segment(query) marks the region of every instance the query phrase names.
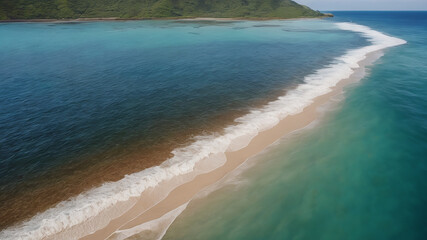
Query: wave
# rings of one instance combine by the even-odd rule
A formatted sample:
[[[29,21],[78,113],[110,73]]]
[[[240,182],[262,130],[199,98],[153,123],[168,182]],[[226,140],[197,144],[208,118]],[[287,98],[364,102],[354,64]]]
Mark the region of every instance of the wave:
[[[105,183],[101,186],[80,194],[49,209],[20,224],[6,229],[0,232],[0,239],[41,239],[55,235],[91,219],[117,204],[139,196],[147,189],[155,187],[160,183],[194,171],[197,164],[208,159],[213,163],[209,167],[211,171],[223,163],[212,156],[221,156],[228,151],[234,151],[244,148],[258,134],[277,125],[279,121],[290,115],[294,115],[303,111],[303,109],[313,103],[314,99],[331,91],[338,82],[351,76],[355,69],[359,67],[358,63],[366,58],[367,54],[387,48],[407,43],[404,40],[389,36],[365,26],[349,23],[336,23],[337,27],[343,30],[356,32],[362,35],[372,44],[368,46],[352,50],[337,58],[329,65],[304,78],[304,82],[278,99],[235,120],[236,124],[226,127],[224,133],[197,137],[194,143],[186,147],[176,149],[172,152],[173,156],[160,165],[129,175],[118,181]],[[100,222],[97,226],[93,226],[92,231],[100,227]]]
[[[132,237],[134,240],[136,236],[139,239],[153,239],[160,240],[164,236],[166,232],[169,227],[173,222],[187,207],[188,203],[186,203],[171,211],[159,218],[125,230],[121,230],[117,231],[108,237],[107,239],[122,240]]]

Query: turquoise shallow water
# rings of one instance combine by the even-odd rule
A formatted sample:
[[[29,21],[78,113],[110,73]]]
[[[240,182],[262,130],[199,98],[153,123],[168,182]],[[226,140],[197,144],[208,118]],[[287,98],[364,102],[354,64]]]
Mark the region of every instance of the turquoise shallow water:
[[[336,21],[352,21],[407,40],[408,44],[384,51],[385,55],[370,70],[370,74],[359,83],[348,87],[344,99],[312,129],[307,129],[269,149],[256,158],[252,167],[237,177],[231,178],[230,183],[205,197],[193,201],[170,227],[163,239],[427,239],[427,157],[427,69],[426,64],[427,12],[336,12]]]

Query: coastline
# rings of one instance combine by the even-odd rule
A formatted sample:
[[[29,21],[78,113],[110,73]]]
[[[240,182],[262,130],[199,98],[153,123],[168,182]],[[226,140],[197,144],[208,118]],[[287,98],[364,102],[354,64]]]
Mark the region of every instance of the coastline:
[[[375,51],[367,55],[365,59],[359,62],[360,67],[356,69],[350,77],[342,80],[330,92],[315,98],[312,104],[308,106],[300,113],[286,117],[272,128],[259,133],[247,146],[237,151],[225,153],[227,159],[224,165],[210,172],[198,175],[194,179],[175,188],[164,199],[150,207],[147,208],[147,199],[139,199],[131,209],[127,213],[112,221],[105,227],[80,239],[85,240],[96,239],[94,240],[109,239],[122,239],[129,236],[120,236],[127,231],[134,232],[139,226],[146,225],[152,222],[160,220],[165,217],[170,217],[167,215],[177,209],[179,212],[175,217],[184,210],[186,205],[201,191],[222,179],[230,173],[237,169],[248,159],[258,154],[277,141],[291,133],[306,127],[318,118],[322,114],[317,110],[328,103],[335,96],[342,94],[346,86],[359,81],[366,75],[366,68],[370,66],[383,55],[382,51]],[[175,218],[168,222],[159,233],[161,238]],[[137,213],[140,209],[147,209],[144,211]]]
[[[347,81],[349,76],[354,76],[364,68],[361,61],[374,52],[403,43],[405,41],[398,41],[366,27],[358,25],[343,24],[341,29],[359,32],[368,36],[373,44],[363,48],[350,51],[345,55],[337,59],[338,63],[319,70],[314,76],[307,76],[306,83],[301,85],[290,94],[280,98],[264,109],[257,110],[249,116],[236,122],[241,124],[226,130],[230,132],[245,130],[242,135],[227,136],[199,142],[199,147],[206,143],[213,144],[226,140],[232,140],[219,154],[215,151],[205,155],[207,149],[196,149],[202,151],[198,157],[203,157],[207,159],[195,159],[189,158],[187,162],[178,164],[175,158],[152,170],[160,170],[159,174],[167,174],[164,176],[154,175],[149,172],[134,175],[129,178],[138,178],[142,177],[159,182],[155,185],[151,182],[140,181],[143,187],[139,186],[127,185],[126,191],[131,191],[129,198],[114,199],[115,204],[95,215],[86,211],[93,209],[92,202],[87,203],[82,216],[78,214],[77,219],[66,212],[57,217],[44,221],[40,229],[34,229],[32,223],[38,219],[44,219],[42,214],[30,221],[27,226],[32,228],[24,232],[25,236],[37,239],[73,239],[87,235],[82,239],[97,239],[96,234],[103,234],[108,236],[117,229],[121,229],[121,233],[136,226],[153,223],[172,211],[185,205],[198,191],[220,179],[230,172],[235,169],[249,157],[255,155],[288,133],[306,126],[317,117],[316,107],[322,105],[321,100],[327,102],[335,91],[338,95]],[[288,103],[296,103],[296,106],[282,106]],[[47,227],[45,223],[54,223],[56,225]],[[176,170],[180,170],[181,175],[174,175]],[[256,129],[254,133],[252,129],[244,129],[249,126]],[[104,199],[109,201],[109,195],[105,194]],[[136,193],[141,189],[146,189],[140,194]],[[103,193],[102,190],[97,189],[93,190]],[[102,233],[103,229],[110,232]],[[121,185],[127,181],[120,181]],[[61,204],[58,208],[65,206]],[[90,235],[86,233],[95,232]],[[317,85],[322,82],[322,86]],[[127,176],[125,180],[130,180]]]

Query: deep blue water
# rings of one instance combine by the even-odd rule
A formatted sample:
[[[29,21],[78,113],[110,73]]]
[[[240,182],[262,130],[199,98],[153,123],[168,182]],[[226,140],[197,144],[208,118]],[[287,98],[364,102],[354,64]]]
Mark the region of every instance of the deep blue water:
[[[3,226],[13,221],[11,216],[18,217],[31,215],[31,209],[42,208],[39,203],[55,203],[73,192],[100,184],[90,177],[95,174],[104,181],[120,178],[123,174],[140,170],[132,165],[139,161],[142,168],[151,160],[151,155],[141,155],[124,164],[121,159],[134,152],[155,152],[158,146],[166,146],[169,150],[186,143],[191,136],[215,130],[239,115],[282,94],[284,90],[301,82],[304,76],[327,64],[350,48],[366,45],[366,40],[354,33],[338,30],[329,22],[317,20],[308,21],[236,22],[223,23],[201,22],[147,21],[75,23],[0,23],[0,209],[6,209],[1,216]],[[21,202],[30,208],[16,208]]]
[[[336,17],[328,21],[351,21],[406,40],[408,44],[384,51],[385,55],[369,70],[369,74],[359,83],[348,87],[343,101],[328,113],[314,129],[308,129],[273,147],[253,160],[254,166],[239,176],[230,179],[229,184],[203,198],[194,200],[170,227],[164,239],[356,239],[402,239],[421,240],[427,238],[427,125],[427,12],[333,12]]]

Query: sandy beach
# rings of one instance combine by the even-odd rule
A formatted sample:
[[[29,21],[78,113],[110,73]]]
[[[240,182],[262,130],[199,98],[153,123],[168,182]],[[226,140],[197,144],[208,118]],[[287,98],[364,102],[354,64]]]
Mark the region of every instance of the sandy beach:
[[[350,78],[340,81],[329,93],[315,98],[313,104],[307,107],[300,113],[285,118],[276,126],[257,135],[247,146],[240,150],[226,153],[226,161],[224,165],[210,172],[198,175],[193,179],[183,184],[176,187],[164,198],[159,201],[160,193],[167,192],[167,189],[171,189],[171,185],[160,184],[159,186],[148,193],[144,192],[140,198],[131,200],[136,203],[129,211],[117,218],[112,220],[108,225],[80,239],[121,239],[121,237],[115,235],[115,231],[125,231],[158,219],[181,206],[185,206],[196,194],[205,188],[215,183],[237,168],[249,158],[254,156],[284,136],[292,132],[307,126],[320,116],[319,107],[327,103],[333,97],[342,93],[345,86],[358,81],[364,77],[366,72],[366,66],[370,65],[383,55],[381,52],[375,52],[368,55],[366,59],[359,63],[360,68],[357,68]]]

